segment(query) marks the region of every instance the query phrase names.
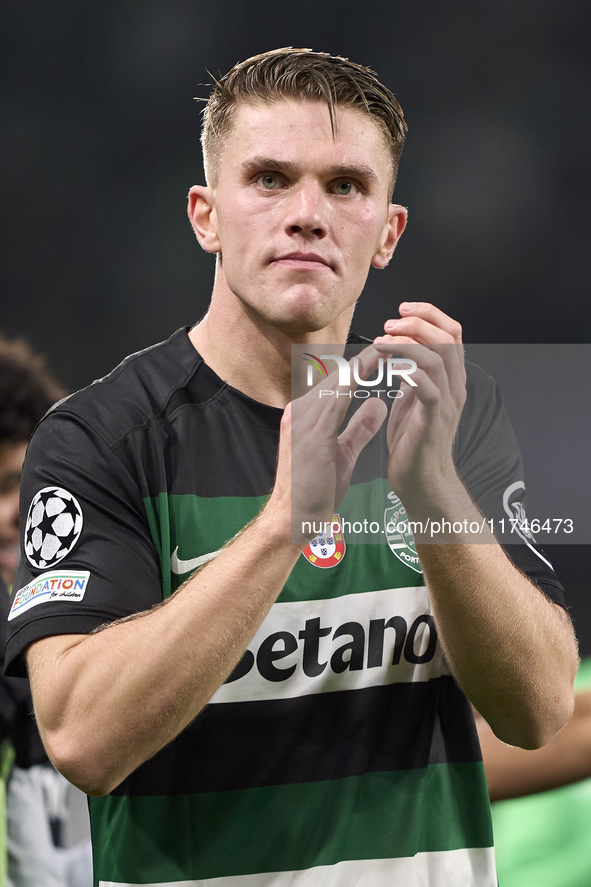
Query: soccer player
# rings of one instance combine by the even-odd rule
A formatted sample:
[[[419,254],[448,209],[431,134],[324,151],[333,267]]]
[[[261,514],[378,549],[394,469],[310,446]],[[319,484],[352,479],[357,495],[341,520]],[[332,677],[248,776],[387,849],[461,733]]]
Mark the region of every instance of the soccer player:
[[[508,555],[491,534],[496,508],[512,508],[523,487],[520,460],[494,382],[463,362],[460,325],[430,303],[402,303],[344,381],[335,374],[292,401],[292,345],[305,346],[305,357],[323,369],[324,343],[361,343],[348,329],[370,266],[385,268],[406,225],[406,211],[390,201],[406,127],[396,99],[368,69],[336,56],[286,48],[246,60],[216,83],[206,109],[202,137],[207,185],[190,188],[189,217],[200,245],[217,258],[210,310],[199,324],[126,361],[108,377],[65,401],[42,422],[29,448],[23,486],[23,559],[11,614],[7,660],[16,672],[26,656],[42,735],[55,765],[90,794],[97,882],[112,884],[253,885],[313,884],[496,885],[487,792],[469,698],[503,740],[530,748],[547,742],[571,716],[577,654],[559,582],[529,539]],[[408,370],[385,426],[385,399],[355,397],[394,354]],[[444,545],[431,542],[428,526],[458,525]],[[357,507],[374,537],[352,544]],[[361,404],[341,431],[348,405]],[[475,545],[464,528],[482,527]]]

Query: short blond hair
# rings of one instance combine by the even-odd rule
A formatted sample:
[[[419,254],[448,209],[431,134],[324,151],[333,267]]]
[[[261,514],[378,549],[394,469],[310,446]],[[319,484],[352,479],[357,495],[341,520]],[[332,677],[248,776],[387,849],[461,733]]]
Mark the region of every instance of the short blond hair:
[[[394,186],[407,128],[401,107],[392,92],[379,81],[371,69],[341,57],[305,49],[286,47],[257,55],[235,65],[226,75],[215,81],[213,90],[204,110],[201,140],[207,184],[217,185],[220,158],[240,103],[260,101],[270,103],[286,99],[325,102],[328,108],[333,135],[335,131],[335,108],[340,106],[357,110],[368,115],[382,131],[392,159],[391,192]]]

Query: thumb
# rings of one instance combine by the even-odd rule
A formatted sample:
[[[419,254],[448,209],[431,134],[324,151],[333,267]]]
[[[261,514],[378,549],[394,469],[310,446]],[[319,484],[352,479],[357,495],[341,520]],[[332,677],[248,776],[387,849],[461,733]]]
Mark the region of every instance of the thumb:
[[[344,431],[339,436],[338,440],[341,462],[339,474],[347,476],[347,485],[358,457],[362,450],[376,434],[382,425],[388,412],[385,402],[375,397],[369,397],[360,409],[355,412]]]

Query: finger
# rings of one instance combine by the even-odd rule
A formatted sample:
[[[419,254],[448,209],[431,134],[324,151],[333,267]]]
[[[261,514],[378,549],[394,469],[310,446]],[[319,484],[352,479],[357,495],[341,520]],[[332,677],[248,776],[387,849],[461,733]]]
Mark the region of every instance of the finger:
[[[367,399],[359,409],[355,411],[347,426],[339,436],[338,440],[341,447],[345,447],[357,458],[360,452],[375,435],[382,425],[388,413],[388,409],[384,401],[376,397],[372,397]]]
[[[294,412],[294,421],[299,429],[305,431],[321,427],[328,433],[335,433],[341,425],[352,402],[356,390],[363,381],[369,378],[378,366],[380,356],[372,343],[348,362],[340,355],[336,354],[329,358],[326,354],[322,357],[327,361],[331,359],[338,363],[338,369],[322,379],[304,395],[292,401]]]
[[[315,386],[305,395],[291,402],[292,420],[291,431],[292,455],[292,473],[301,485],[312,469],[317,473],[316,487],[322,490],[335,469],[340,448],[337,442],[338,432],[353,401],[353,395],[360,382],[378,365],[379,357],[373,346],[368,346],[351,365],[345,361],[338,367],[347,371],[339,383],[339,372],[324,378],[320,385]],[[351,470],[360,451],[376,432],[384,420],[387,410],[384,403],[364,409],[363,405],[344,438],[345,463]]]
[[[400,390],[403,391],[403,396],[395,399],[391,406],[388,420],[387,433],[388,446],[391,449],[405,432],[405,423],[407,416],[411,413],[416,402],[414,393],[414,389],[410,389],[407,385],[403,385]]]
[[[451,336],[456,343],[462,342],[462,328],[459,322],[447,315],[433,304],[426,302],[402,302],[399,307],[402,320],[416,319],[424,321],[429,325]]]
[[[413,316],[397,319],[389,319],[384,325],[385,334],[390,335],[409,338],[417,343],[429,345],[434,344],[443,344],[456,345],[461,344],[461,330],[458,338],[446,330],[420,317]]]
[[[292,427],[298,434],[321,433],[329,435],[337,433],[351,402],[345,386],[339,386],[339,374],[336,370],[316,384],[305,394],[291,401],[292,407]]]
[[[466,374],[460,346],[454,345],[428,346],[418,345],[392,336],[392,343],[385,342],[383,347],[386,351],[389,347],[398,357],[414,362],[416,369],[408,369],[408,380],[414,384],[411,389],[420,402],[431,410],[442,409],[442,417],[449,412],[462,411],[466,395]],[[404,381],[400,390],[408,390]]]
[[[341,457],[346,464],[343,472],[347,477],[347,484],[356,462],[361,452],[377,433],[381,427],[388,413],[388,409],[384,401],[378,398],[371,397],[365,401],[361,407],[354,413],[345,429],[339,436],[338,441]]]
[[[416,303],[401,303],[400,307],[401,319],[388,319],[384,325],[386,334],[407,336],[417,342],[425,344],[450,343],[462,344],[462,329],[460,324],[430,303]]]
[[[459,366],[457,354],[457,346],[453,345],[441,346],[428,346],[420,345],[408,338],[395,336],[384,336],[377,340],[375,345],[376,349],[393,357],[393,372],[398,375],[413,388],[417,387],[420,374],[426,374],[436,382],[442,390],[447,390],[449,386],[449,376],[458,372]]]
[[[448,384],[442,377],[438,377],[438,384],[451,390],[465,387],[466,375],[463,346],[453,343],[423,345],[406,336],[386,336],[376,338],[374,345],[379,352],[406,358],[413,361],[427,371],[431,368],[438,369],[442,365],[448,377]],[[442,363],[433,359],[430,355],[438,355]],[[413,372],[413,380],[417,381],[416,372]]]

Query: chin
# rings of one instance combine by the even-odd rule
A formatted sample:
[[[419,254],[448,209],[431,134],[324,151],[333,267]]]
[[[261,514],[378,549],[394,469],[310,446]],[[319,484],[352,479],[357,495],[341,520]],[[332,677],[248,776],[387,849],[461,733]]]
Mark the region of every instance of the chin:
[[[355,305],[354,301],[347,305],[342,293],[338,293],[334,289],[329,292],[319,291],[318,288],[300,284],[300,285],[277,291],[272,297],[267,292],[266,297],[255,300],[242,295],[238,296],[255,325],[274,329],[295,340],[302,338],[328,328],[336,328],[341,326],[341,317],[343,326],[348,328]],[[345,301],[345,305],[335,314],[335,306],[342,306]]]
[[[300,296],[289,304],[285,306],[282,315],[276,317],[275,323],[278,328],[287,333],[301,335],[310,334],[337,325],[341,317],[346,316],[347,326],[350,321],[354,307],[354,303],[335,314],[334,300],[325,297],[321,299],[317,297],[307,299]]]
[[[335,319],[333,315],[318,311],[301,312],[294,313],[289,316],[277,317],[272,322],[275,327],[285,334],[292,338],[303,337],[317,332],[326,328],[334,323]]]

